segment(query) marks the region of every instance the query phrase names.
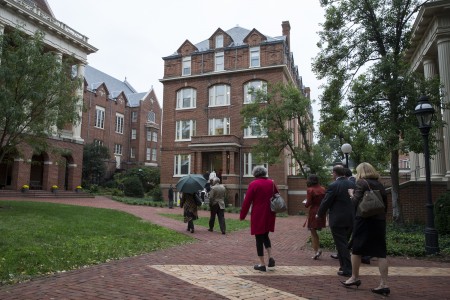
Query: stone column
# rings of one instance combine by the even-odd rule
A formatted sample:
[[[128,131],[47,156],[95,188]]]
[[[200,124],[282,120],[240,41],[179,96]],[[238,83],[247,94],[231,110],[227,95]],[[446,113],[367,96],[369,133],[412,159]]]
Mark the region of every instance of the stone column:
[[[77,77],[80,78],[81,82],[79,89],[77,89],[76,93],[79,98],[78,102],[79,108],[79,117],[80,119],[78,123],[73,125],[72,129],[73,139],[78,140],[76,141],[84,142],[84,141],[81,137],[82,115],[83,100],[84,88],[84,80],[85,64],[81,63],[77,65]]]
[[[450,106],[450,36],[438,38],[437,43],[438,49],[439,71],[441,84],[443,85],[443,103]],[[448,154],[450,153],[450,110],[446,108],[443,112],[443,119],[446,124],[443,130],[443,134],[445,138],[444,145],[445,153]],[[446,165],[445,164],[446,171],[445,178],[450,181],[450,157],[447,157],[445,161]]]
[[[410,171],[411,176],[410,180],[415,181],[419,180],[419,174],[417,170],[420,166],[419,167],[418,155],[419,157],[418,153],[412,152],[409,153],[410,163]]]
[[[445,154],[443,138],[443,128],[439,128],[435,133],[437,152],[436,154],[430,157],[430,162],[431,170],[430,168],[431,176],[431,180],[439,181],[443,179],[445,175]],[[430,58],[425,58],[423,62],[424,70],[424,75],[426,79],[431,79],[436,76],[437,73],[435,61]],[[441,119],[442,115],[440,109],[436,108],[436,114],[437,118]]]
[[[4,33],[5,26],[4,25],[0,23],[0,35],[3,35]],[[0,46],[0,54],[2,50]],[[0,59],[0,64],[1,62],[1,57]]]

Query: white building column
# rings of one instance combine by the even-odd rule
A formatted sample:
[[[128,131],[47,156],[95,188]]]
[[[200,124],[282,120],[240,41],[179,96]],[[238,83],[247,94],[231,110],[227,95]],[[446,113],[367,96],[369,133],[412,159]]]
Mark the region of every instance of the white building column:
[[[439,181],[443,179],[445,175],[445,152],[443,138],[444,140],[443,132],[443,128],[438,128],[435,134],[437,151],[435,155],[431,156],[430,164],[431,180]],[[425,58],[423,61],[425,79],[431,79],[437,75],[437,71],[435,61],[430,58]],[[436,109],[436,115],[438,119],[442,119],[442,114],[440,109]]]
[[[443,87],[443,101],[446,105],[450,105],[450,36],[445,36],[437,39],[438,52],[439,70],[440,80]],[[445,109],[443,112],[443,119],[446,124],[443,129],[443,134],[445,138],[444,145],[445,153],[450,154],[450,109]],[[446,180],[450,180],[450,157],[447,157],[445,162],[446,172],[445,176]]]
[[[82,115],[83,100],[84,88],[84,82],[85,64],[83,63],[79,63],[77,67],[77,77],[80,78],[81,82],[79,89],[77,89],[76,94],[78,96],[79,100],[78,107],[79,105],[79,119],[80,119],[78,123],[73,125],[72,128],[73,139],[83,142],[84,141],[81,137]]]
[[[4,25],[0,23],[0,35],[1,37],[4,33],[5,26]],[[2,49],[0,46],[0,54],[2,50]],[[0,64],[1,62],[1,57],[0,59]]]

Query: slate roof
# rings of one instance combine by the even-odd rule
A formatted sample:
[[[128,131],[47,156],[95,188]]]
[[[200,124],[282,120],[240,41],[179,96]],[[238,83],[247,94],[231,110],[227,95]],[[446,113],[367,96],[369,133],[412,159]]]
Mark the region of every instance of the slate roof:
[[[140,106],[140,101],[146,96],[148,92],[144,92],[140,93],[130,94],[127,95],[128,103],[130,107],[136,107]]]
[[[87,87],[90,91],[96,89],[104,82],[112,97],[121,93],[119,92],[124,92],[127,97],[131,94],[136,94],[137,92],[126,79],[123,82],[107,74],[88,65],[87,65],[85,69],[85,79],[88,85]]]
[[[234,42],[230,45],[226,47],[236,47],[244,45],[246,45],[243,41],[246,36],[252,31],[238,26],[236,26],[226,31],[225,32],[229,35],[230,35]],[[209,45],[209,39],[207,39],[195,45],[197,47],[200,52],[210,50]],[[267,41],[265,42],[274,42],[283,41],[287,38],[284,36],[274,37],[270,37],[266,35]],[[175,53],[170,56],[179,54],[175,52]]]

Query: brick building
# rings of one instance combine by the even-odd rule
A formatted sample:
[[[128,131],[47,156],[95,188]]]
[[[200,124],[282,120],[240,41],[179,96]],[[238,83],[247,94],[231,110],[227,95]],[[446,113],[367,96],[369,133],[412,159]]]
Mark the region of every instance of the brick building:
[[[111,177],[117,170],[122,170],[139,166],[146,166],[159,167],[160,156],[159,152],[161,115],[162,111],[153,88],[146,92],[138,93],[127,80],[121,81],[90,66],[86,66],[85,77],[84,104],[86,111],[83,115],[81,136],[86,143],[94,143],[104,145],[110,149],[111,157],[107,163],[107,178]]]
[[[64,135],[59,134],[48,137],[49,150],[37,154],[27,145],[21,145],[22,156],[7,156],[0,165],[0,188],[19,190],[25,183],[33,188],[48,190],[54,185],[66,189],[73,190],[81,181],[83,141],[81,134],[81,124],[68,124]],[[0,35],[20,26],[22,31],[27,34],[32,35],[39,30],[44,33],[44,43],[45,51],[50,51],[63,61],[69,58],[75,60],[76,76],[83,78],[88,55],[98,50],[88,43],[88,38],[56,19],[45,0],[28,1],[8,0],[0,0]],[[76,92],[82,102],[83,89],[79,88]],[[79,114],[83,114],[80,109]]]
[[[309,88],[304,87],[290,49],[290,24],[286,20],[282,25],[282,35],[278,37],[270,37],[261,33],[257,29],[250,30],[238,27],[225,31],[219,28],[207,39],[197,44],[186,40],[173,55],[164,57],[163,98],[163,130],[164,138],[162,144],[161,157],[161,188],[165,196],[170,183],[175,185],[179,178],[187,174],[202,174],[206,171],[222,172],[222,180],[228,191],[228,203],[240,206],[247,186],[253,179],[251,173],[254,166],[258,164],[252,156],[252,147],[261,137],[261,128],[257,123],[245,129],[241,128],[243,121],[240,111],[244,105],[252,100],[252,96],[248,92],[250,88],[263,89],[267,83],[293,83],[305,96],[309,97]],[[283,195],[287,198],[287,176],[296,174],[296,168],[291,165],[292,161],[284,158],[282,163],[268,166],[269,176],[275,180]],[[282,157],[290,155],[286,150]],[[295,124],[285,124],[296,128]],[[308,137],[312,140],[312,131]]]

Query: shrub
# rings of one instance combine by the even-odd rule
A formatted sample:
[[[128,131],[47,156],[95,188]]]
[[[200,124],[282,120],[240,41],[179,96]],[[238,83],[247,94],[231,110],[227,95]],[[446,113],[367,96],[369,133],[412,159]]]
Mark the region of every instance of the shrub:
[[[435,226],[439,234],[450,234],[450,193],[447,192],[439,197],[436,201],[434,206],[435,214]]]
[[[124,187],[124,192],[125,196],[143,198],[144,196],[144,190],[141,182],[140,179],[134,176],[132,176],[126,178],[123,183]]]
[[[159,186],[157,186],[150,190],[151,191],[147,194],[151,197],[152,197],[153,201],[163,201],[163,197],[162,192]]]

